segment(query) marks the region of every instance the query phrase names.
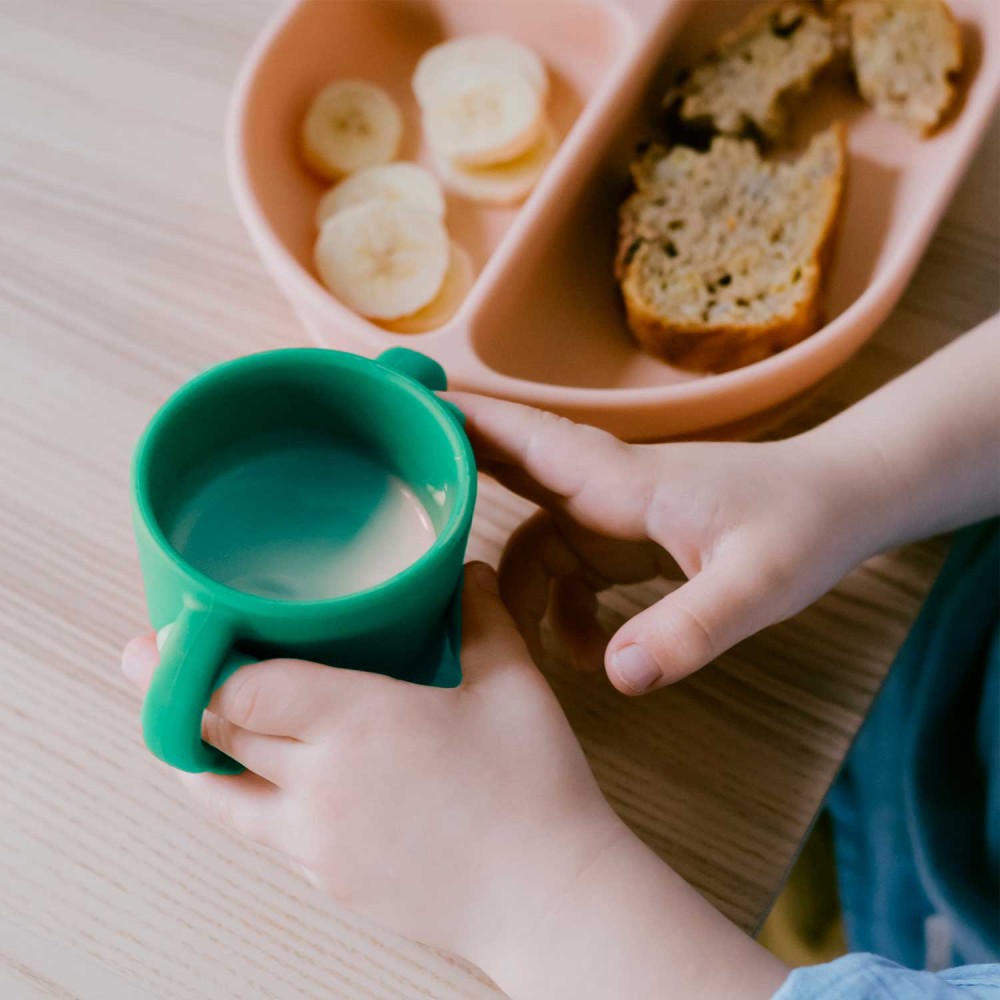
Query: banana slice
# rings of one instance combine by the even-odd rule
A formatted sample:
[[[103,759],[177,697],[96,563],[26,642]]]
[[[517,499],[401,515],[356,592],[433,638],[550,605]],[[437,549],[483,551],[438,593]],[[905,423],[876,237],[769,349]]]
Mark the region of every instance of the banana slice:
[[[435,166],[446,187],[457,194],[474,201],[499,205],[511,205],[523,200],[533,188],[557,149],[558,143],[556,132],[551,123],[546,121],[543,127],[542,136],[531,149],[519,157],[508,162],[484,167],[463,167],[437,153],[435,157]]]
[[[392,160],[397,154],[402,136],[403,124],[401,112],[395,103],[384,90],[365,80],[350,79],[337,81],[326,86],[314,98],[304,119],[301,134],[301,148],[307,164],[323,177],[336,180],[353,171]]]
[[[372,201],[384,201],[407,204],[423,209],[443,219],[446,209],[444,196],[439,183],[430,171],[416,163],[400,161],[363,168],[350,175],[323,195],[317,207],[315,219],[318,229],[330,217],[346,208]]]
[[[316,268],[322,280],[338,299],[363,316],[383,320],[395,319],[416,312],[432,301],[441,289],[449,265],[450,241],[441,219],[433,213],[401,203],[371,201],[345,209],[327,220],[321,230],[314,252]]]
[[[482,166],[508,161],[526,152],[538,140],[544,121],[544,102],[538,91],[514,67],[457,65],[442,75],[423,107],[423,118],[429,144],[444,157],[462,166]]]
[[[417,64],[412,83],[414,94],[422,105],[431,103],[433,92],[447,73],[456,66],[494,66],[514,68],[535,88],[543,102],[547,96],[549,83],[546,69],[542,61],[532,50],[508,37],[494,34],[484,34],[460,37],[435,46],[426,52]]]
[[[473,285],[474,269],[471,257],[463,247],[452,240],[448,269],[441,288],[435,298],[426,306],[414,313],[397,319],[381,321],[380,325],[389,331],[404,334],[424,333],[442,326],[454,315]]]

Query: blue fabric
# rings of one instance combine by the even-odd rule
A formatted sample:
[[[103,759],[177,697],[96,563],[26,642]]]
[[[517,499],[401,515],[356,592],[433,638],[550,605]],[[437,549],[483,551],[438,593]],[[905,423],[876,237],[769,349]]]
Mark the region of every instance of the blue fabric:
[[[842,906],[850,950],[875,953],[914,969],[976,963],[1000,961],[1000,816],[1000,703],[1000,522],[994,520],[959,532],[943,569],[907,639],[829,797]],[[946,955],[928,955],[926,936],[929,916],[944,930]]]
[[[939,973],[918,971],[934,964],[1000,962],[1000,521],[995,520],[961,531],[927,601],[907,639],[829,797],[843,913],[851,954],[832,963],[794,970],[774,1000],[936,1000],[951,997],[1000,998],[1000,964],[966,965]]]
[[[1000,996],[1000,967],[993,965],[972,965],[935,973],[910,970],[888,960],[870,954],[860,953],[849,955],[827,964],[794,970],[772,1000],[998,1000]]]

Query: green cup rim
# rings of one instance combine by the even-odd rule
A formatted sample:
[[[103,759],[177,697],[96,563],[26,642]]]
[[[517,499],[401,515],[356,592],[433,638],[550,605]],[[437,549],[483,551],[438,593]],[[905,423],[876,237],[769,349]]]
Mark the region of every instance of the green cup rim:
[[[132,463],[132,496],[134,509],[157,546],[189,581],[223,596],[227,605],[259,610],[306,611],[321,609],[356,611],[358,607],[378,602],[409,584],[411,580],[445,559],[450,546],[464,535],[474,507],[477,489],[477,476],[474,456],[468,439],[457,421],[432,391],[415,380],[376,360],[347,352],[323,348],[281,348],[246,355],[217,364],[196,375],[173,392],[155,412],[137,442]],[[169,542],[153,513],[149,489],[152,454],[164,423],[172,411],[188,399],[239,370],[265,367],[277,360],[286,363],[307,361],[311,364],[333,365],[339,368],[370,373],[373,367],[385,382],[410,396],[429,411],[453,447],[458,474],[460,494],[444,528],[427,551],[405,569],[374,586],[345,595],[317,600],[286,600],[247,593],[222,583],[203,573],[184,559]]]

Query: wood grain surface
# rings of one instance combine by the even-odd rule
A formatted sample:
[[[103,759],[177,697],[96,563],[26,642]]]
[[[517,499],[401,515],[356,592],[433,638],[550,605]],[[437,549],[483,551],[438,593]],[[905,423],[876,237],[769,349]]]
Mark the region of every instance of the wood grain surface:
[[[117,669],[120,646],[147,627],[127,508],[130,449],[151,412],[180,382],[212,363],[254,350],[301,344],[305,336],[258,264],[226,191],[221,138],[228,93],[242,54],[272,7],[271,0],[0,0],[0,769],[0,995],[6,998],[309,998],[473,1000],[499,996],[481,975],[460,961],[394,937],[327,902],[269,854],[202,822],[171,777],[140,746],[136,697]],[[942,558],[940,539],[873,559],[807,612],[746,642],[699,676],[657,696],[634,701],[616,695],[602,678],[580,679],[553,662],[550,675],[607,794],[629,823],[718,906],[748,931],[759,925]],[[899,308],[868,347],[812,397],[781,434],[814,424],[885,382],[998,308],[998,130],[994,127]],[[492,560],[530,507],[484,481],[470,555]],[[658,588],[646,586],[610,594],[605,605],[612,620],[650,603]]]

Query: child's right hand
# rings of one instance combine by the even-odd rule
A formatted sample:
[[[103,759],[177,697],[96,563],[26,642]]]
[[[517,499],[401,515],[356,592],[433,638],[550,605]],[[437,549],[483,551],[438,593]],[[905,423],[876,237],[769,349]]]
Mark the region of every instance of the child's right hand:
[[[551,605],[554,630],[569,644],[580,667],[605,663],[612,682],[625,693],[639,694],[684,677],[751,633],[802,610],[865,558],[887,548],[997,515],[1000,510],[1000,479],[997,475],[1000,409],[996,378],[1000,313],[822,426],[797,437],[768,443],[695,443],[629,446],[603,432],[523,406],[465,394],[448,395],[468,416],[468,429],[482,469],[545,509],[512,539],[501,567],[501,592],[537,659],[540,622]],[[613,584],[644,580],[679,568],[689,582],[625,624],[608,642],[595,622],[595,592]]]
[[[602,431],[523,406],[454,392],[449,397],[463,410],[481,469],[543,508],[514,534],[501,565],[501,592],[537,660],[541,645],[540,624],[548,611],[554,630],[582,669],[598,669],[603,660],[612,683],[626,694],[641,694],[682,678],[757,630],[795,614],[836,583],[846,572],[877,549],[874,530],[880,505],[872,463],[860,442],[847,462],[805,438],[769,443],[691,443],[629,446]],[[610,641],[595,621],[596,593],[616,583],[638,582],[660,575],[688,578],[688,582],[622,626]]]

